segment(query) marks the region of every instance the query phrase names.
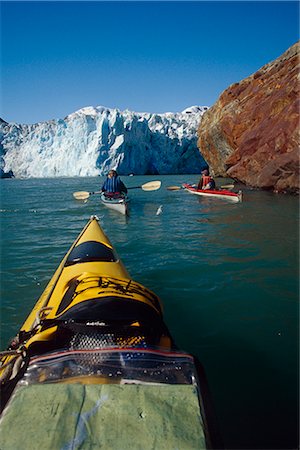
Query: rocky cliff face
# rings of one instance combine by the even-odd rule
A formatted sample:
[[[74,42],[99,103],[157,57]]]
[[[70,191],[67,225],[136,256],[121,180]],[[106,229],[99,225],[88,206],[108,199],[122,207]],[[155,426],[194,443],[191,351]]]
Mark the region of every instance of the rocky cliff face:
[[[250,186],[282,192],[299,192],[299,84],[300,70],[299,55],[300,46],[297,42],[276,60],[264,66],[254,74],[238,83],[232,85],[222,93],[216,104],[204,114],[198,132],[198,146],[203,156],[210,166],[215,175],[229,176]]]

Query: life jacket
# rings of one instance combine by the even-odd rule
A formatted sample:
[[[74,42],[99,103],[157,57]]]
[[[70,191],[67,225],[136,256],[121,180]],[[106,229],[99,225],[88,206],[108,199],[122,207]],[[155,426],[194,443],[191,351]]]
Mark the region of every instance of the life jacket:
[[[207,175],[203,175],[202,178],[202,189],[209,183],[210,183],[212,179],[211,176]]]
[[[107,193],[112,193],[127,192],[127,190],[120,178],[117,176],[118,177],[107,178],[102,187],[102,190],[106,192]]]

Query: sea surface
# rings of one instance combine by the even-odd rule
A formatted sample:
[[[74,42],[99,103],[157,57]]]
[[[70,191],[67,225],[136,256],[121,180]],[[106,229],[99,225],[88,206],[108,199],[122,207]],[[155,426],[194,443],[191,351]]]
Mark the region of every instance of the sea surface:
[[[243,188],[243,203],[233,204],[223,200],[199,198],[183,190],[169,191],[166,187],[188,182],[197,183],[198,175],[178,176],[143,176],[121,177],[127,186],[138,186],[151,180],[160,179],[163,185],[159,191],[146,192],[139,188],[130,190],[131,204],[129,218],[101,206],[98,196],[94,195],[85,203],[74,200],[72,193],[76,191],[96,191],[104,178],[18,179],[1,180],[1,349],[5,348],[9,340],[16,334],[66,252],[91,215],[97,215],[104,229],[132,277],[145,285],[161,297],[164,306],[165,320],[178,346],[198,357],[205,369],[225,449],[297,449],[298,425],[299,309],[298,305],[299,295],[299,207],[298,198]],[[231,180],[219,178],[218,184],[227,184]],[[162,214],[156,213],[162,204]]]

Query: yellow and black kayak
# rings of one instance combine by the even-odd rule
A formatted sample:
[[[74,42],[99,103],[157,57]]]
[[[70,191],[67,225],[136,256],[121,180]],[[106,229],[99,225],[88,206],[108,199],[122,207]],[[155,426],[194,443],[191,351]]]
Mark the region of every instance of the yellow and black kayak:
[[[121,449],[201,449],[221,447],[203,370],[194,357],[178,350],[163,320],[161,301],[153,292],[131,279],[113,247],[101,228],[96,217],[91,218],[71,247],[7,351],[2,352],[0,363],[1,395],[0,448],[5,450],[28,449]]]

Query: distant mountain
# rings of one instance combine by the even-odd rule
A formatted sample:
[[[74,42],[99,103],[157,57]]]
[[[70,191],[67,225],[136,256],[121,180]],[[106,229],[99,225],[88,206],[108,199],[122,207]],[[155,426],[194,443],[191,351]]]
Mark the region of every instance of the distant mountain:
[[[62,119],[27,125],[8,123],[0,119],[0,168],[2,177],[12,175],[18,178],[37,177],[88,176],[105,175],[111,167],[117,169],[120,174],[164,174],[197,173],[206,164],[197,147],[197,130],[202,116],[208,107],[192,106],[179,113],[168,112],[163,114],[141,113],[112,109],[100,106],[83,108]]]

